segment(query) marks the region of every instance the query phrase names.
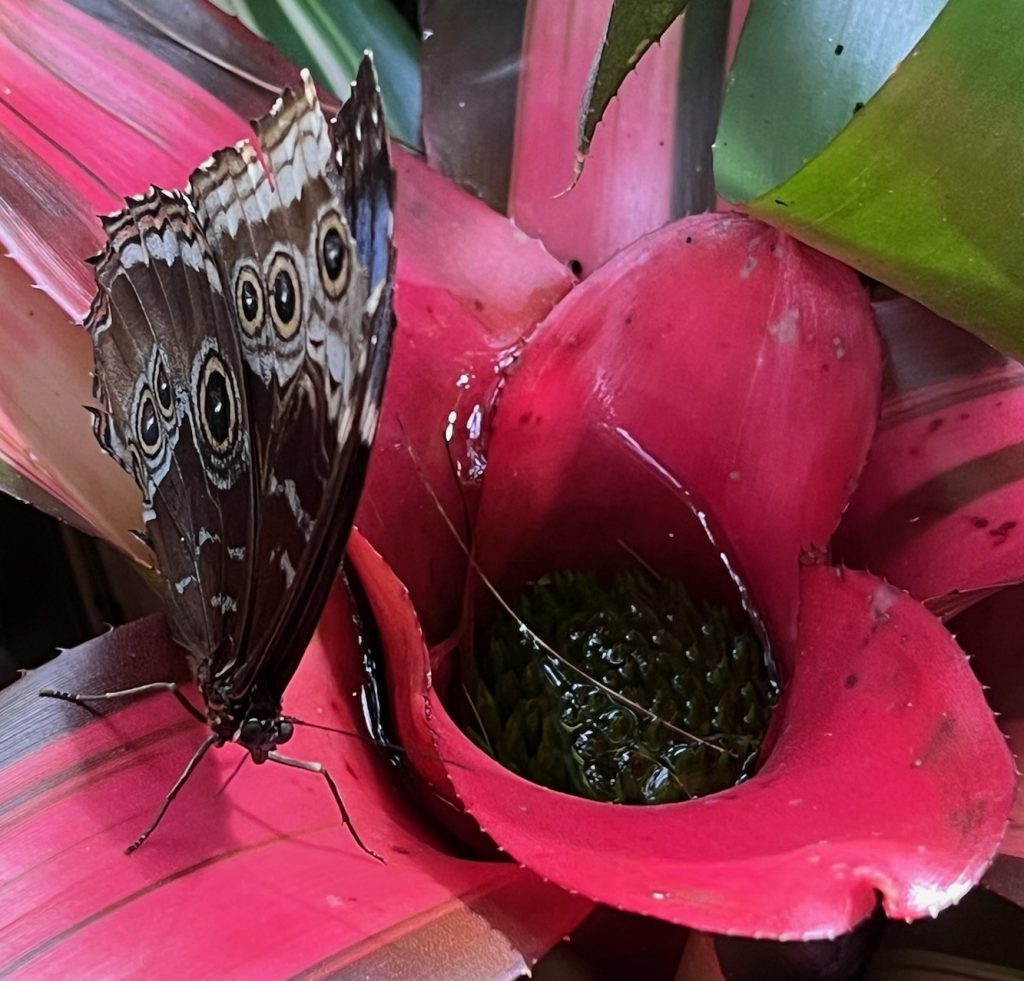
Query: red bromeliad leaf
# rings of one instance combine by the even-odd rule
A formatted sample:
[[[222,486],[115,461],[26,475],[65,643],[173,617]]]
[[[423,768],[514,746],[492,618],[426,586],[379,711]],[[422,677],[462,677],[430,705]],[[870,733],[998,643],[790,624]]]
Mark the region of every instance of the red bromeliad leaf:
[[[91,642],[23,680],[0,696],[7,733],[0,768],[0,971],[39,978],[66,975],[181,977],[203,965],[220,976],[293,976],[305,970],[334,977],[514,978],[580,920],[591,907],[508,863],[472,860],[453,851],[404,795],[402,781],[369,744],[342,735],[300,728],[293,742],[295,755],[325,762],[337,779],[360,836],[386,859],[384,866],[360,851],[343,827],[325,783],[316,775],[277,766],[244,767],[219,798],[216,793],[242,756],[231,749],[210,753],[187,784],[151,840],[129,859],[122,851],[149,821],[205,733],[170,695],[151,696],[96,717],[79,707],[37,698],[39,689],[50,684],[84,691],[180,676],[186,660],[170,641],[161,618],[150,618]],[[361,731],[358,694],[361,664],[348,598],[337,590],[287,697],[287,709],[310,722]]]
[[[843,558],[891,579],[945,615],[954,613],[993,589],[1024,577],[1024,367],[906,298],[879,303],[876,310],[890,352],[887,390],[871,455],[837,537]]]
[[[429,169],[410,154],[397,151],[398,199],[395,236],[398,260],[395,305],[399,324],[376,444],[357,524],[389,561],[417,601],[428,636],[438,639],[455,628],[461,605],[466,560],[457,540],[449,533],[432,494],[451,515],[462,514],[462,488],[453,473],[444,437],[451,411],[457,414],[451,457],[463,462],[462,478],[472,485],[479,480],[485,446],[478,432],[489,414],[499,366],[512,348],[521,345],[573,282],[571,275],[534,240],[522,234],[509,221]],[[449,584],[448,595],[433,604],[439,583]]]
[[[634,565],[630,550],[655,569],[703,584],[707,566],[688,551],[706,538],[690,515],[690,502],[711,514],[782,658],[788,658],[795,635],[797,568],[801,552],[823,553],[867,451],[876,411],[880,364],[873,317],[856,277],[848,268],[751,219],[706,214],[675,223],[637,242],[574,290],[539,330],[503,391],[491,447],[475,541],[481,565],[502,588],[516,591],[525,580],[571,563],[605,570]],[[664,523],[649,521],[652,507]]]
[[[390,668],[399,679],[398,723],[411,746],[418,732],[425,746],[435,745],[448,779],[433,769],[424,777],[441,791],[449,780],[459,800],[489,834],[516,859],[552,881],[610,905],[713,931],[786,939],[810,939],[838,935],[872,912],[879,890],[889,915],[911,919],[932,914],[960,898],[979,879],[999,844],[1013,797],[1014,766],[967,662],[948,633],[920,604],[867,574],[814,566],[801,571],[800,653],[790,685],[778,710],[778,739],[760,774],[735,789],[683,804],[635,807],[585,801],[536,786],[509,772],[478,749],[452,722],[424,670],[430,664],[424,644],[415,642],[415,615],[403,588],[364,545],[353,553],[379,619]]]
[[[549,250],[564,262],[577,261],[582,272],[589,273],[618,249],[666,222],[670,217],[674,151],[675,105],[681,36],[679,24],[673,27],[639,64],[608,109],[593,144],[583,176],[571,191],[575,171],[577,119],[589,72],[599,48],[611,5],[610,0],[535,0],[529,6],[524,38],[509,209],[519,227],[542,239]]]
[[[950,635],[915,601],[869,575],[818,566],[798,571],[800,550],[823,550],[868,447],[881,365],[869,307],[850,271],[754,221],[710,215],[667,228],[633,246],[573,291],[538,331],[510,376],[497,408],[474,544],[480,562],[505,592],[552,568],[629,566],[631,553],[657,571],[707,583],[710,559],[696,551],[690,505],[709,508],[707,520],[765,618],[789,684],[773,721],[771,750],[758,776],[736,789],[680,805],[634,808],[578,800],[529,784],[481,753],[453,724],[425,670],[443,687],[448,664],[431,664],[404,587],[364,547],[354,552],[388,650],[399,731],[408,745],[437,746],[438,757],[423,776],[439,793],[448,785],[484,830],[523,864],[569,888],[611,905],[711,930],[784,938],[825,937],[841,932],[871,912],[878,888],[891,915],[918,918],[955,901],[977,881],[999,844],[1013,796],[1013,766],[978,685]]]
[[[1021,669],[1021,651],[1024,646],[1024,620],[1021,616],[1021,604],[1024,599],[1024,586],[1018,585],[998,592],[980,601],[954,619],[950,625],[964,649],[971,658],[972,667],[979,679],[986,687],[988,700],[1018,762],[1024,757],[1024,673]],[[1024,906],[1024,798],[1018,777],[1018,793],[1009,827],[1000,849],[1000,855],[983,881],[987,886],[1019,906]]]
[[[82,406],[91,404],[91,345],[85,331],[68,322],[67,316],[41,292],[34,289],[26,273],[12,260],[0,257],[0,288],[5,301],[4,354],[0,361],[0,457],[52,497],[61,509],[73,516],[75,525],[106,539],[145,564],[153,564],[149,550],[127,529],[141,527],[141,496],[133,481],[101,451],[91,432],[91,419]],[[4,481],[4,490],[18,491]]]
[[[215,149],[249,135],[246,120],[197,84],[121,34],[61,0],[30,4],[17,0],[0,12],[0,79],[4,93],[0,130],[6,157],[24,165],[6,169],[2,187],[4,206],[0,211],[0,240],[71,317],[82,320],[92,294],[92,272],[81,263],[103,244],[94,213],[116,211],[123,195],[141,193],[151,184],[171,188],[183,186],[192,170]],[[59,194],[62,231],[56,235],[46,220],[52,213],[51,195]]]
[[[715,504],[708,517],[762,612],[791,682],[773,720],[773,749],[759,775],[735,790],[677,806],[633,808],[577,800],[527,783],[485,756],[455,727],[423,672],[429,661],[404,590],[365,548],[357,557],[389,651],[399,729],[412,745],[436,743],[440,758],[423,775],[440,793],[451,781],[457,796],[488,834],[522,863],[561,884],[612,905],[712,930],[788,938],[838,934],[869,913],[879,888],[892,916],[923,916],[958,899],[981,875],[1001,837],[1012,797],[1013,766],[975,680],[951,638],[920,605],[870,576],[822,567],[797,572],[800,549],[823,549],[864,456],[873,421],[880,367],[869,307],[849,271],[748,219],[706,216],[669,227],[628,249],[564,300],[527,346],[498,403],[474,545],[480,561],[504,590],[552,568],[628,566],[632,551],[657,571],[707,581],[708,559],[690,550],[689,502]]]
[[[111,194],[135,193],[138,173],[146,173],[150,182],[165,187],[182,186],[195,162],[209,156],[211,132],[217,134],[221,144],[248,134],[245,119],[154,55],[70,4],[56,0],[29,3],[17,0],[4,8],[1,60],[5,68],[5,106],[38,129],[38,141],[30,146],[44,156],[46,135],[59,134],[61,148]],[[142,115],[154,120],[174,121],[174,136],[151,128],[140,128],[135,121]],[[105,121],[103,141],[97,141],[94,122],[99,113]],[[97,72],[96,53],[104,54],[103,73]]]

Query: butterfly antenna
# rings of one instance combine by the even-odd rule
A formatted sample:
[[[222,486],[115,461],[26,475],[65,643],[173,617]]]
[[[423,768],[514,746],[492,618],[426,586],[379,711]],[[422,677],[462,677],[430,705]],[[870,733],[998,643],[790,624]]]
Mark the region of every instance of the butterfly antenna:
[[[488,733],[475,701],[472,697],[470,692],[463,683],[461,688],[468,706],[473,715],[477,727],[477,731],[486,744],[488,754],[496,759],[498,755]]]
[[[505,612],[515,620],[522,632],[566,669],[581,677],[613,700],[652,721],[660,723],[664,728],[680,737],[703,745],[716,752],[731,756],[737,755],[728,749],[672,723],[597,679],[556,650],[527,625],[497,589],[483,570],[456,528],[441,503],[421,464],[415,449],[407,442],[405,446],[417,469],[427,491],[452,535],[465,555],[470,566]]]
[[[463,548],[467,547],[462,543],[471,541],[471,521],[468,506],[462,488],[459,466],[455,460],[452,450],[452,446],[457,410],[453,409],[449,414],[443,438],[447,463],[455,486],[458,490],[464,528],[463,537],[458,539]],[[407,448],[422,479],[426,482],[419,459],[413,450],[401,419],[396,416],[396,421],[402,435],[404,444]],[[428,489],[435,504],[443,512],[447,526],[453,528],[453,524],[433,490],[428,485]]]
[[[665,578],[630,545],[622,539],[617,539],[616,543],[640,566],[655,580],[660,582]]]
[[[433,759],[439,758],[435,753],[420,752],[382,738],[372,736],[341,728],[306,721],[290,715],[282,715],[281,719],[296,725],[342,735],[359,740],[365,743],[402,754],[407,757],[419,757]],[[440,757],[441,761],[454,767],[466,768],[461,763]]]
[[[150,837],[160,823],[171,804],[208,751],[220,738],[215,734],[211,734],[199,747],[166,797],[155,818],[146,830],[130,845],[126,848],[125,853],[130,856]]]

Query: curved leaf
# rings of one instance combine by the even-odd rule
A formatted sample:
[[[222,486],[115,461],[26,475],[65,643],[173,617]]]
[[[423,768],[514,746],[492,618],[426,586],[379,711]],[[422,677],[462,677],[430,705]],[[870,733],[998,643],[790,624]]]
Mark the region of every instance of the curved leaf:
[[[359,549],[355,556],[382,625],[385,648],[404,700],[397,708],[405,739],[430,736],[448,773],[443,782],[434,770],[425,777],[440,792],[447,786],[487,832],[516,859],[555,882],[610,905],[709,930],[783,939],[834,937],[871,913],[879,891],[890,916],[911,919],[931,915],[963,896],[987,867],[1003,834],[1014,793],[1016,770],[966,659],[943,628],[920,604],[868,575],[820,566],[801,571],[800,656],[779,713],[778,739],[760,774],[733,790],[677,805],[631,807],[580,800],[526,782],[487,757],[453,724],[423,669],[429,662],[423,641],[400,624],[416,621],[406,594],[369,550]]]
[[[872,311],[852,271],[761,223],[737,215],[701,215],[678,221],[635,243],[569,293],[537,332],[510,376],[497,411],[475,535],[482,567],[506,590],[559,567],[554,558],[584,550],[588,568],[607,570],[631,564],[630,550],[658,572],[703,582],[706,564],[698,559],[706,533],[692,520],[691,505],[708,514],[728,540],[733,570],[747,586],[781,658],[787,658],[795,638],[798,563],[802,553],[823,554],[867,452],[876,414],[881,365]],[[650,522],[650,512],[662,515],[663,525]]]
[[[550,252],[582,274],[588,274],[618,250],[641,235],[663,225],[671,216],[674,142],[681,34],[679,26],[673,27],[656,49],[649,52],[632,76],[624,82],[614,105],[608,108],[600,139],[595,143],[585,172],[575,184],[575,127],[580,97],[610,9],[610,0],[534,0],[529,4],[516,117],[516,136],[508,211],[519,227],[541,239]]]
[[[214,957],[221,976],[293,976],[306,970],[343,978],[378,976],[413,979],[428,975],[470,979],[516,977],[586,914],[589,906],[508,863],[476,861],[453,851],[403,793],[398,776],[366,741],[300,727],[293,742],[295,755],[325,762],[338,782],[360,835],[387,860],[382,865],[359,850],[345,830],[326,786],[317,775],[270,765],[257,770],[248,765],[219,793],[241,756],[230,746],[205,758],[148,843],[130,858],[122,850],[151,818],[205,732],[171,696],[151,696],[96,718],[81,707],[38,698],[42,686],[97,690],[181,677],[187,663],[157,617],[115,631],[65,655],[0,695],[0,711],[13,738],[5,741],[0,760],[0,910],[0,970],[53,978],[68,973],[101,976],[187,976]],[[348,598],[338,589],[286,699],[288,709],[312,722],[361,732],[359,653]],[[168,923],[174,923],[174,943],[167,943]]]
[[[1006,39],[1024,28],[1024,9],[1012,0],[980,4],[965,0],[921,0],[912,4],[846,2],[824,5],[816,18],[801,4],[755,4],[740,47],[717,144],[715,169],[724,193],[755,214],[912,297],[1006,351],[1024,354],[1020,317],[1024,296],[1015,258],[1022,250],[1020,223],[1006,218],[1024,212],[1024,190],[1012,162],[1022,155],[1024,65]],[[854,71],[837,88],[838,66],[853,61]],[[844,114],[849,123],[823,148],[822,144],[842,125]],[[785,72],[765,85],[767,71]]]
[[[1024,577],[1024,367],[904,297],[875,305],[888,353],[886,394],[869,460],[837,536],[837,548],[845,560],[885,576],[947,616],[958,611],[993,590]]]
[[[94,403],[91,389],[92,351],[88,336],[34,285],[24,271],[11,258],[0,259],[0,284],[7,308],[4,326],[4,354],[0,361],[0,458],[57,504],[61,518],[70,510],[77,526],[103,538],[148,567],[154,563],[152,553],[129,530],[143,527],[141,493],[128,475],[101,450],[92,434],[90,418],[84,407]],[[18,483],[4,480],[3,489],[20,497]]]
[[[399,187],[395,231],[397,258],[395,307],[399,322],[376,442],[357,524],[393,566],[423,612],[424,628],[434,641],[449,634],[457,625],[462,599],[459,589],[452,588],[441,603],[431,603],[438,581],[458,583],[465,577],[465,556],[454,536],[447,529],[439,507],[460,524],[465,509],[475,510],[475,491],[483,471],[487,420],[500,377],[498,368],[525,339],[571,286],[572,276],[535,241],[524,235],[511,223],[407,153],[394,155]]]

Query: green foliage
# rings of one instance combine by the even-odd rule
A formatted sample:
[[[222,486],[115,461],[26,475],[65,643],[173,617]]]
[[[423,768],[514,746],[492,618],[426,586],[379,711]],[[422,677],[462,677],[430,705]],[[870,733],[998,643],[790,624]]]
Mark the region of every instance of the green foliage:
[[[1019,274],[1024,250],[1024,108],[1024,65],[1016,39],[1024,33],[1024,7],[1016,0],[910,0],[900,5],[881,0],[837,0],[813,5],[755,2],[743,35],[726,98],[714,157],[719,190],[751,213],[920,302],[1015,357],[1024,358],[1024,281]]]
[[[389,127],[394,135],[411,146],[420,147],[421,86],[419,68],[419,44],[412,29],[389,0],[347,0],[329,3],[317,0],[219,0],[219,4],[276,45],[295,64],[309,68],[318,82],[341,97],[345,96],[365,49],[373,52]]]

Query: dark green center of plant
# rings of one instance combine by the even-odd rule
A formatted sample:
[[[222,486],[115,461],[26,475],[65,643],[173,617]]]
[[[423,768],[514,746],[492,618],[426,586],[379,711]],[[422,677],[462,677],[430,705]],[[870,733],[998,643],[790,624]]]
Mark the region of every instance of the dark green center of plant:
[[[751,775],[777,693],[762,647],[747,622],[740,625],[725,607],[693,603],[681,583],[630,570],[606,586],[589,573],[556,572],[531,585],[514,606],[515,616],[503,613],[491,631],[489,648],[478,659],[470,687],[474,709],[471,735],[499,762],[536,783],[597,800],[624,803],[672,803],[720,791]]]

